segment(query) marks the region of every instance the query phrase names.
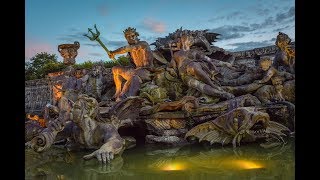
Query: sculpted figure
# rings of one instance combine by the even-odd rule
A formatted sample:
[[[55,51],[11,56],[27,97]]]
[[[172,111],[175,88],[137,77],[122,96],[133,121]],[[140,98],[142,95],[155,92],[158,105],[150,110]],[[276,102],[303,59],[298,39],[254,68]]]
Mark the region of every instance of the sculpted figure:
[[[286,80],[289,80],[294,79],[295,76],[292,74],[287,72],[281,71],[279,71],[272,66],[272,60],[269,58],[267,57],[260,60],[259,65],[262,71],[264,71],[264,74],[262,79],[260,80],[256,80],[252,83],[239,86],[223,86],[223,90],[224,89],[227,91],[236,95],[241,95],[254,92],[255,91],[259,88],[268,83],[269,83],[270,80],[278,76],[282,77]]]
[[[282,132],[291,132],[288,128],[276,122],[270,120],[268,113],[258,111],[255,107],[240,107],[231,111],[220,116],[213,120],[197,125],[186,133],[185,138],[196,139],[200,141],[206,141],[210,143],[210,144],[219,143],[223,145],[232,144],[233,147],[240,146],[240,142],[251,142],[255,141],[259,139],[266,139],[268,138],[276,140],[282,140],[284,143],[282,136],[287,136]]]
[[[81,79],[76,78],[75,74],[75,70],[72,66],[68,66],[64,71],[63,75],[55,77],[51,78],[54,80],[58,80],[62,84],[61,88],[56,88],[62,91],[62,96],[58,103],[59,113],[60,111],[60,116],[64,116],[65,121],[67,121],[70,117],[70,113],[71,107],[69,101],[75,102],[74,101],[76,100],[79,93],[82,87],[82,83]],[[47,106],[45,107],[49,107],[51,106]]]
[[[53,121],[51,127],[45,129],[37,136],[32,139],[32,140],[26,144],[35,150],[35,151],[40,152],[49,148],[56,141],[54,134],[60,131],[64,134],[63,138],[68,140],[67,145],[66,146],[72,149],[76,148],[93,149],[97,149],[92,153],[83,157],[85,159],[96,158],[104,163],[106,163],[113,159],[115,155],[121,153],[124,149],[129,147],[135,140],[131,138],[124,139],[119,136],[118,128],[125,125],[128,121],[135,120],[139,113],[143,100],[140,98],[128,98],[116,104],[112,107],[104,118],[100,116],[99,104],[98,104],[97,100],[82,93],[72,105],[71,116],[71,123],[65,126],[61,121]],[[61,131],[63,125],[65,128]]]
[[[275,43],[278,48],[278,49],[275,55],[274,62],[274,67],[279,70],[282,68],[284,68],[284,70],[289,72],[291,73],[295,73],[295,49],[290,46],[291,40],[287,34],[280,32],[279,33]]]
[[[103,91],[105,90],[107,79],[105,76],[105,69],[103,65],[104,64],[95,64],[92,68],[92,69],[89,73],[82,77],[83,84],[83,88],[84,92],[83,93],[88,95],[91,97],[93,97],[99,101],[101,101]]]
[[[279,71],[274,67],[272,65],[272,61],[269,57],[262,59],[260,62],[260,66],[262,70],[266,72],[266,73],[263,78],[263,79],[255,81],[257,83],[266,83],[273,78],[277,76],[281,76],[282,77],[286,79],[284,80],[291,80],[295,78],[296,77],[292,74],[284,71]]]
[[[62,96],[58,102],[58,106],[47,104],[44,111],[44,119],[46,123],[47,128],[42,131],[40,137],[36,138],[39,144],[43,144],[43,146],[39,147],[37,151],[41,151],[51,146],[55,139],[61,137],[59,136],[57,137],[58,133],[62,132],[68,124],[67,122],[70,121],[70,114],[72,107],[72,103],[77,100],[79,91],[81,90],[82,81],[75,76],[75,70],[72,66],[68,66],[64,71],[63,74],[55,77],[49,77],[57,83],[61,85],[61,88],[57,87],[55,88],[62,92]],[[44,143],[49,141],[51,143]]]
[[[283,78],[279,76],[275,76],[277,77],[272,78],[272,85],[266,85],[260,88],[256,91],[254,95],[263,103],[265,104],[269,104],[272,102],[286,101],[282,93],[283,91]]]
[[[180,40],[181,44],[181,50],[174,53],[170,65],[174,69],[168,69],[169,71],[173,71],[177,69],[180,77],[185,84],[190,88],[196,89],[200,92],[208,95],[217,97],[225,99],[230,99],[235,96],[224,91],[215,81],[214,75],[218,73],[216,69],[216,64],[220,63],[207,57],[202,54],[195,51],[190,50],[191,42],[187,35],[182,35]]]
[[[183,31],[182,27],[181,27],[174,32],[163,38],[157,38],[155,42],[150,45],[155,45],[156,50],[160,52],[161,52],[166,59],[171,59],[170,51],[171,47],[170,46],[171,42],[176,40],[177,38],[181,37],[182,34],[185,34],[189,36],[190,40],[192,43],[191,49],[195,49],[201,51],[205,54],[211,58],[221,60],[219,61],[227,62],[233,64],[235,58],[232,53],[228,52],[221,48],[217,47],[213,45],[213,42],[216,42],[217,38],[220,34],[212,32],[209,32],[209,30],[190,30],[184,29]],[[173,48],[175,45],[175,43],[173,43]]]
[[[262,79],[264,74],[264,72],[259,66],[255,66],[251,68],[249,67],[245,69],[244,73],[243,73],[238,76],[234,78],[226,78],[226,76],[224,76],[221,78],[217,77],[218,80],[219,78],[219,83],[223,86],[238,86],[252,83],[256,80]]]
[[[110,58],[114,58],[114,56],[118,54],[129,53],[133,64],[129,67],[118,66],[114,66],[112,69],[116,90],[114,97],[118,102],[126,97],[124,96],[132,96],[137,95],[139,89],[142,82],[151,80],[150,75],[150,70],[153,66],[153,55],[148,43],[145,41],[140,41],[138,38],[139,34],[135,28],[128,27],[124,32],[125,37],[128,43],[128,45],[117,49],[117,50],[112,51],[108,54]],[[122,88],[122,78],[126,81]]]

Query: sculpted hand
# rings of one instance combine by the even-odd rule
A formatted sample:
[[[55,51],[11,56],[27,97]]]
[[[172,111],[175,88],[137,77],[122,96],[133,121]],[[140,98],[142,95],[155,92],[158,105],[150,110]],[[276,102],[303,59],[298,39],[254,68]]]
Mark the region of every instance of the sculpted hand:
[[[115,54],[114,54],[111,52],[109,52],[108,55],[110,59],[114,59]]]
[[[88,155],[83,156],[84,159],[87,160],[91,159],[95,157],[99,160],[98,161],[103,163],[104,164],[108,163],[113,159],[114,159],[115,154],[118,154],[122,149],[123,145],[118,144],[116,145],[117,147],[114,146],[114,143],[110,142],[112,143],[106,143],[100,147],[101,148]]]

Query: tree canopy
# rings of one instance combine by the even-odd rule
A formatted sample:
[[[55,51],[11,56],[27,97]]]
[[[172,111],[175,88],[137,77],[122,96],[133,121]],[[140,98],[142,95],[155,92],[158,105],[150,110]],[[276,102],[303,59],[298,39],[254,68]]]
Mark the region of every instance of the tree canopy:
[[[57,59],[57,55],[53,54],[49,54],[46,52],[41,52],[32,57],[29,61],[25,62],[25,80],[29,80],[45,78],[45,77],[48,73],[57,72],[62,70],[67,67],[63,62],[59,62]],[[123,56],[119,56],[116,61],[118,62],[111,61],[104,61],[103,63],[106,68],[110,68],[114,66],[115,65],[120,65],[117,63],[120,62],[120,64],[125,66],[129,64],[129,60],[127,57]],[[75,64],[72,66],[76,69],[91,69],[94,64],[100,62],[93,62],[89,60],[82,63]]]

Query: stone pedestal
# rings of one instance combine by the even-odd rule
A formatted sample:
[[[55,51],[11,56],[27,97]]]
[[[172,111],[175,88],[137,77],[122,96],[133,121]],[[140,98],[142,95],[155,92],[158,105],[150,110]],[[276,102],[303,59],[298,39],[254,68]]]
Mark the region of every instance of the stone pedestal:
[[[76,57],[78,53],[77,51],[80,47],[80,43],[77,41],[75,41],[74,44],[61,44],[58,46],[58,50],[60,54],[64,59],[63,58],[63,63],[67,65],[71,65],[75,64],[75,57]]]

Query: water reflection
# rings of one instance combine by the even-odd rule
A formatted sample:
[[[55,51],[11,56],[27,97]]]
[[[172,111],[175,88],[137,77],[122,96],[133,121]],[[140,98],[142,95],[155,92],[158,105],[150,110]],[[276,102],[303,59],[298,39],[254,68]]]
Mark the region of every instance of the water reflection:
[[[231,147],[220,148],[222,147],[209,148],[189,146],[185,147],[176,147],[172,148],[160,146],[149,146],[133,148],[124,152],[121,156],[117,156],[110,164],[104,165],[95,160],[84,161],[81,157],[89,152],[73,152],[69,153],[60,148],[53,148],[46,152],[39,154],[26,149],[26,160],[25,165],[26,179],[109,179],[166,179],[170,178],[175,179],[211,179],[215,178],[222,179],[253,179],[258,178],[269,179],[294,179],[294,141],[292,141],[283,146],[271,149],[265,149],[255,144],[243,146],[235,149]]]

